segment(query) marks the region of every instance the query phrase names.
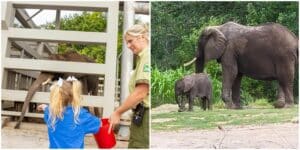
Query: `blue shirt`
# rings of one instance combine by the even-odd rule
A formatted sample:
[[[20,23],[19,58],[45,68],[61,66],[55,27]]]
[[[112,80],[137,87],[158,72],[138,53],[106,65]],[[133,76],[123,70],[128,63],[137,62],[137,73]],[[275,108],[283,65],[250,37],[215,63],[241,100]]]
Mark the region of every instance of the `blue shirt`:
[[[77,125],[74,121],[74,113],[71,106],[69,106],[65,107],[65,111],[63,113],[63,119],[59,119],[58,117],[55,126],[55,131],[51,126],[51,121],[49,118],[49,106],[45,108],[44,115],[44,120],[47,125],[48,130],[48,134],[50,143],[49,148],[83,148],[84,146],[84,138],[86,134],[93,133],[97,133],[101,125],[101,123],[100,119],[93,115],[89,113],[86,109],[82,108],[80,108],[80,113],[78,119],[79,121]]]

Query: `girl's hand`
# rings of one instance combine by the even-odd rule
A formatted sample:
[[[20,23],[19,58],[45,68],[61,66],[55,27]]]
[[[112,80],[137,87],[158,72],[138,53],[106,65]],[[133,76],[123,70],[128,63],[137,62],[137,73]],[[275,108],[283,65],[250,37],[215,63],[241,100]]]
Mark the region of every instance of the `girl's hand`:
[[[47,106],[46,104],[40,104],[42,105],[38,105],[37,110],[40,111],[44,111]]]

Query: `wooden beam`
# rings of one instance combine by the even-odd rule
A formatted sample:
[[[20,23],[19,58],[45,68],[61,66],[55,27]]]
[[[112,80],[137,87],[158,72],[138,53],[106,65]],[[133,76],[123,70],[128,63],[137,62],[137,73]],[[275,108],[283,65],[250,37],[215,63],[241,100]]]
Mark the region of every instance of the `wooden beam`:
[[[21,114],[21,112],[12,111],[2,110],[1,113],[1,115],[16,116],[20,116]],[[27,112],[25,115],[25,117],[30,117],[39,118],[43,118],[44,116],[43,112],[42,114],[40,113],[31,113]]]
[[[7,69],[11,69],[32,70],[44,71],[55,72],[73,73],[84,74],[107,74],[110,70],[110,66],[103,64],[94,63],[74,62],[63,61],[43,60],[24,59],[18,58],[4,58],[2,66]]]
[[[79,1],[71,1],[73,2],[63,1],[13,1],[13,6],[16,8],[23,8],[42,9],[49,9],[58,10],[56,9],[63,10],[69,10],[88,11],[102,11],[106,12],[108,7],[111,7],[111,1],[109,2],[102,1],[102,2],[91,1],[87,2]]]
[[[21,24],[26,28],[38,28],[36,24],[31,20],[27,20],[30,18],[27,13],[24,9],[16,9],[16,17]]]
[[[118,23],[119,7],[118,2],[115,2],[113,6],[109,8],[109,10],[107,14],[107,33],[109,38],[106,44],[106,50],[107,48],[105,55],[105,63],[108,67],[109,65],[109,70],[105,76],[105,80],[104,85],[105,89],[104,91],[104,95],[115,100],[115,93],[116,73],[116,69],[117,63],[116,65],[117,59],[116,61],[117,55],[117,49],[118,29]],[[114,101],[109,102],[111,103],[107,103],[106,107],[107,107],[103,114],[104,117],[109,117],[114,110]]]
[[[20,49],[24,49],[27,53],[36,58],[41,59],[42,57],[42,56],[38,54],[35,50],[31,49],[31,48],[26,42],[20,41],[14,41],[13,40],[12,45]]]
[[[107,43],[109,39],[111,39],[108,34],[99,32],[87,32],[71,31],[51,30],[30,29],[18,28],[9,28],[8,37],[9,39],[16,40],[27,41],[54,42],[67,42],[89,44],[103,44]]]
[[[44,45],[46,49],[50,54],[54,54],[57,53],[55,49],[52,48],[49,44],[50,43],[45,42]],[[55,46],[58,47],[58,46],[59,45]]]
[[[34,78],[38,78],[36,77],[41,73],[38,71],[31,71],[17,70],[9,70],[23,75]]]
[[[9,1],[1,1],[1,28],[2,30],[6,30],[13,25],[13,23],[15,15],[15,9],[13,7],[12,3]]]
[[[100,107],[107,106],[107,103],[111,102],[109,100],[113,101],[113,99],[109,99],[104,97],[105,96],[97,96],[83,95],[83,99],[81,103],[82,106],[87,106]],[[9,101],[13,101],[24,102],[27,92],[28,91],[20,90],[14,90],[2,89],[2,100]],[[50,96],[50,93],[48,92],[36,92],[31,101],[31,102],[38,103],[43,103],[47,104],[51,101],[49,100]]]

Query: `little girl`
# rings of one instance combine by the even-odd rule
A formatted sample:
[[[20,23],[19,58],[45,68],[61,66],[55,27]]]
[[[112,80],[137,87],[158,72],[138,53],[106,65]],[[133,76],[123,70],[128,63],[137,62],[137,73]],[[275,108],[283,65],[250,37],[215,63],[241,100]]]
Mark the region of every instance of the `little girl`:
[[[47,125],[50,144],[49,147],[52,148],[84,148],[84,138],[85,134],[93,133],[93,134],[97,133],[101,125],[101,120],[95,116],[91,114],[85,109],[80,106],[82,87],[81,83],[74,77],[70,77],[66,80],[60,79],[51,86],[50,99],[50,106],[43,104],[39,105],[37,109],[40,111],[44,111],[44,120]]]

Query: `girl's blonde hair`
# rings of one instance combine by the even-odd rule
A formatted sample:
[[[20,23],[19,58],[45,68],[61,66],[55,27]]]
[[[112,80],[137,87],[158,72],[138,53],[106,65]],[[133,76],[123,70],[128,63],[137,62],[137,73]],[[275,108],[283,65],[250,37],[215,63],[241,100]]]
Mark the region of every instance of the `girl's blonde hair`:
[[[71,105],[74,113],[74,120],[76,124],[79,123],[79,119],[78,119],[80,111],[80,103],[82,98],[81,93],[82,95],[82,87],[81,82],[77,80],[73,81],[66,81],[64,79],[61,86],[56,83],[58,82],[56,82],[51,86],[50,99],[50,105],[49,110],[50,114],[49,119],[50,119],[52,128],[55,129],[55,125],[57,118],[62,119],[63,119],[63,114],[64,110],[67,105]]]
[[[126,31],[126,32],[124,36],[128,35],[136,37],[137,36],[142,36],[140,35],[144,36],[149,42],[149,29],[147,25],[145,24],[136,24],[132,26]]]

